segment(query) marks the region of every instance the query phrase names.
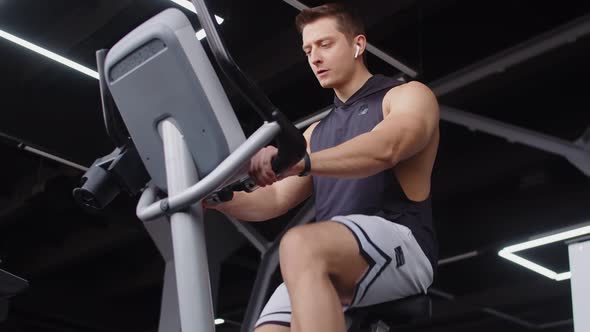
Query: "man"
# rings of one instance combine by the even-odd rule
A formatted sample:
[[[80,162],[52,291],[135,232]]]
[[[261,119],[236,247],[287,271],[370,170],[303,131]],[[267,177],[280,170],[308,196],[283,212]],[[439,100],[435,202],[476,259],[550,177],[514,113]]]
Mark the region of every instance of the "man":
[[[296,17],[296,24],[302,35],[303,48],[311,68],[322,87],[334,89],[335,109],[323,120],[310,126],[304,133],[308,145],[306,158],[282,174],[273,174],[271,161],[278,151],[273,147],[266,147],[251,160],[250,175],[262,187],[253,193],[237,193],[232,201],[213,207],[242,220],[261,221],[281,215],[315,193],[316,223],[292,228],[282,239],[280,245],[280,265],[284,283],[279,286],[265,307],[257,324],[256,332],[304,331],[309,332],[345,331],[344,312],[350,307],[365,306],[425,292],[433,281],[437,255],[437,244],[432,224],[430,197],[431,176],[439,141],[439,113],[437,101],[430,89],[418,82],[405,83],[368,72],[363,59],[367,43],[362,24],[352,12],[337,4],[328,4],[303,11]]]

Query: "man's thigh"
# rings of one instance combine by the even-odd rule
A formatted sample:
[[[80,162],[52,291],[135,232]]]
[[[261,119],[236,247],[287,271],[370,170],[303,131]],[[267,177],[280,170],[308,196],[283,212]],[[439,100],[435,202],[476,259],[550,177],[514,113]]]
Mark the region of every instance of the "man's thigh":
[[[283,326],[275,324],[265,324],[267,325],[263,325],[255,329],[255,332],[288,332],[290,331],[290,327]]]
[[[347,227],[339,223],[332,221],[323,221],[301,226],[299,230],[305,238],[313,244],[317,255],[326,265],[326,269],[335,288],[340,297],[343,304],[348,305],[352,299],[355,287],[357,282],[367,270],[368,265],[365,259],[361,256],[358,243],[353,234]]]

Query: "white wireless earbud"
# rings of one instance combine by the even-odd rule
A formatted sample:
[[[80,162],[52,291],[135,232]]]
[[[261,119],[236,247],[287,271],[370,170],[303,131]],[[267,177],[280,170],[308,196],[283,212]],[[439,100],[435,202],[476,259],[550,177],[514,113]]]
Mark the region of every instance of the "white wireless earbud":
[[[360,51],[360,48],[357,44],[356,46],[356,51],[354,56],[355,60],[357,58]]]

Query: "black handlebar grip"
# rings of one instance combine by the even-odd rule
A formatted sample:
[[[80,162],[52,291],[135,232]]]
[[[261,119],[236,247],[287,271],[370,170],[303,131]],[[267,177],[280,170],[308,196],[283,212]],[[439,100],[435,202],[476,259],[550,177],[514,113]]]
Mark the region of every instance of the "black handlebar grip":
[[[299,162],[304,156],[307,145],[306,140],[296,127],[280,111],[275,110],[272,115],[274,120],[280,125],[281,131],[277,137],[276,140],[278,152],[277,156],[271,162],[273,171],[277,174],[279,174],[285,170]]]

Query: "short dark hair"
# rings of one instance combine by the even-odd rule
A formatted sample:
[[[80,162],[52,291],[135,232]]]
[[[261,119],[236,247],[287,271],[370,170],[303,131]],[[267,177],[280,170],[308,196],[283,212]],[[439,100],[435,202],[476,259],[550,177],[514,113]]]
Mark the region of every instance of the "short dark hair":
[[[307,9],[303,9],[295,18],[295,24],[299,33],[302,33],[305,26],[316,21],[321,18],[328,17],[335,18],[337,25],[337,29],[351,39],[360,34],[365,34],[365,28],[362,20],[350,6],[339,3],[328,3],[320,6]]]

